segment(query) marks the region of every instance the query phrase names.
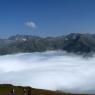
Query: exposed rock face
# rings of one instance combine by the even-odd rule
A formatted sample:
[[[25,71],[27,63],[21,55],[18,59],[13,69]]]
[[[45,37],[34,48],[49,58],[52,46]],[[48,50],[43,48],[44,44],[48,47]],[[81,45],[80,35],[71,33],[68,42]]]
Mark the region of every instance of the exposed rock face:
[[[71,35],[67,35],[66,39],[67,38],[69,39],[64,42],[64,45],[63,49],[69,52],[84,52],[89,53],[87,52],[95,51],[95,37],[94,39],[93,35],[87,34],[69,34]]]
[[[94,52],[95,50],[95,35],[93,34],[84,34],[76,33],[72,33],[70,34],[65,36],[53,37],[49,37],[43,38],[35,36],[24,35],[20,35],[12,36],[7,39],[0,39],[0,54],[6,54],[25,52],[40,52],[48,50],[64,50],[68,52],[81,53],[85,53]]]

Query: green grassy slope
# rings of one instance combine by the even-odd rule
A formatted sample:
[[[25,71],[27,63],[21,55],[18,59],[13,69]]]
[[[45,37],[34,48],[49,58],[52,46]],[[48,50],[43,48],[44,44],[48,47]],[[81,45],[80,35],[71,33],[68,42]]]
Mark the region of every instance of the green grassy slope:
[[[25,95],[24,93],[24,89],[25,89],[26,95],[76,95],[80,95],[78,94],[70,94],[62,93],[55,91],[44,90],[40,89],[36,89],[28,87],[15,86],[7,84],[0,84],[0,95],[12,95],[14,94],[12,94],[12,90],[14,89],[14,93],[16,94],[13,95],[20,95]],[[31,93],[32,94],[28,94],[29,90]],[[83,94],[81,94],[81,95],[85,95]]]

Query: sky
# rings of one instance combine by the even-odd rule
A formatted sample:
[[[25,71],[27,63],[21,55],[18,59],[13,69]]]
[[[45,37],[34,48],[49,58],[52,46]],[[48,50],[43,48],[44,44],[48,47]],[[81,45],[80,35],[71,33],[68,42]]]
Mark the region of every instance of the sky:
[[[74,32],[91,33],[95,33],[95,0],[0,0],[0,37],[7,37],[13,35],[20,34],[24,34],[40,36],[57,36],[66,34]]]

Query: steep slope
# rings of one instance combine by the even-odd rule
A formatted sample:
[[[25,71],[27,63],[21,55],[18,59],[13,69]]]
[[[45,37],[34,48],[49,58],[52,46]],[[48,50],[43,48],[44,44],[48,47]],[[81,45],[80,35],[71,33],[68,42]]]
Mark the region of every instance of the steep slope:
[[[95,39],[92,35],[88,34],[83,34],[75,33],[77,34],[73,33],[68,35],[65,37],[65,38],[63,50],[65,50],[69,52],[84,52],[89,53],[87,52],[95,51]]]

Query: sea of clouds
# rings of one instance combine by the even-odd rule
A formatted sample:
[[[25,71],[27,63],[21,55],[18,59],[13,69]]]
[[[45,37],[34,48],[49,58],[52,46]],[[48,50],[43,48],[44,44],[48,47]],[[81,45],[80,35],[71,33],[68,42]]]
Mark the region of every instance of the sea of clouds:
[[[0,56],[0,83],[3,84],[10,84],[26,86],[30,86],[36,88],[52,90],[62,90],[67,92],[80,93],[95,93],[95,58],[94,54],[93,56],[88,58],[73,54],[65,53],[67,52],[57,51],[48,51],[46,52],[41,52],[43,53],[38,52],[34,53],[24,53],[9,55]]]

